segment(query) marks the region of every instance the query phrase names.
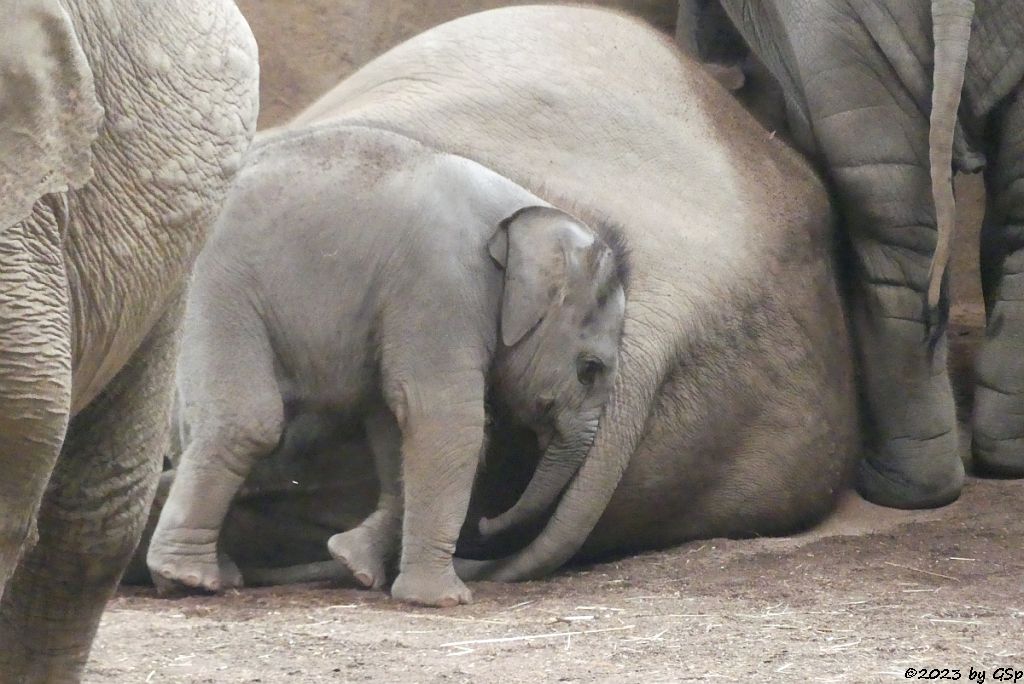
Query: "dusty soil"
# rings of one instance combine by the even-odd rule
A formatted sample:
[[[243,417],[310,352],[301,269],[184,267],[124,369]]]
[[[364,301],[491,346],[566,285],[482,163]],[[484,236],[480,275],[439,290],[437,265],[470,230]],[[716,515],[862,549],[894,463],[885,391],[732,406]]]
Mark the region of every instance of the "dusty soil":
[[[161,600],[150,590],[124,590],[108,607],[86,676],[86,682],[261,682],[378,681],[382,682],[639,681],[732,680],[901,681],[908,668],[958,668],[967,682],[970,668],[986,670],[990,682],[999,666],[1024,670],[1024,481],[972,480],[957,503],[937,511],[907,512],[878,508],[850,495],[832,518],[808,533],[785,539],[709,540],[593,566],[567,570],[545,581],[514,585],[476,584],[474,605],[451,610],[406,609],[380,593],[325,586],[245,590],[224,596]],[[309,0],[239,0],[261,43],[263,70],[263,126],[278,123],[376,53],[434,23],[474,10],[510,3],[497,0]],[[970,179],[960,187],[965,214],[954,265],[955,320],[953,365],[961,406],[969,402],[970,351],[978,341],[983,318],[977,275],[976,242],[981,203],[978,179]],[[638,2],[661,23],[672,20],[662,2]]]
[[[474,584],[475,604],[453,610],[407,609],[393,603],[382,593],[323,586],[244,590],[221,597],[162,600],[146,589],[126,591],[113,601],[105,615],[86,682],[282,682],[359,681],[392,682],[626,681],[661,682],[716,678],[868,682],[901,680],[907,668],[960,668],[966,682],[969,668],[992,670],[1003,665],[1024,669],[1024,556],[1022,549],[1024,482],[973,480],[959,502],[938,511],[908,512],[877,508],[851,495],[835,517],[810,533],[786,539],[712,540],[561,573],[545,581],[512,585]]]

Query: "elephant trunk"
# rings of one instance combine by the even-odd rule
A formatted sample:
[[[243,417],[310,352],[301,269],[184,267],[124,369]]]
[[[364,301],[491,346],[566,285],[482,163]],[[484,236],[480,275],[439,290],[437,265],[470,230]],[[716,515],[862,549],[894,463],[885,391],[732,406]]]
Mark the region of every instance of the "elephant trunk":
[[[975,4],[973,0],[932,0],[931,6],[934,42],[934,61],[932,107],[930,116],[929,157],[932,191],[936,215],[937,243],[930,268],[926,303],[929,325],[936,321],[944,275],[950,256],[952,239],[955,228],[955,202],[952,183],[952,158],[954,137],[968,54],[968,49]],[[934,336],[941,330],[932,330]]]
[[[511,508],[494,518],[480,520],[479,529],[483,536],[489,537],[540,517],[553,503],[579,469],[592,446],[597,433],[600,413],[598,412],[584,420],[582,429],[573,430],[570,434],[560,433],[545,450],[525,491]]]
[[[622,364],[611,398],[606,407],[590,453],[569,485],[545,527],[528,546],[507,557],[481,561],[455,558],[455,569],[460,577],[467,580],[521,581],[538,578],[556,569],[573,557],[583,545],[608,505],[641,439],[656,391],[665,375],[668,360],[654,350],[637,348],[651,337],[638,331],[631,331],[628,319],[620,359],[646,359],[650,363]]]

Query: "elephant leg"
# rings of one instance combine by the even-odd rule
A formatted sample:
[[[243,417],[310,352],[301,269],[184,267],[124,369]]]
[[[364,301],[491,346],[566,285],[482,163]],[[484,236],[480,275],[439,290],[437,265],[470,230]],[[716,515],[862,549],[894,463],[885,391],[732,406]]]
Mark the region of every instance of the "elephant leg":
[[[178,346],[177,329],[183,306],[179,296],[128,362],[101,394],[72,420],[61,457],[55,469],[39,515],[39,541],[19,566],[3,603],[0,627],[0,679],[7,681],[78,681],[103,611],[140,539],[169,440],[169,416],[172,394],[174,359]]]
[[[175,470],[165,470],[160,475],[154,497],[148,512],[145,526],[139,542],[122,576],[121,583],[127,585],[150,585],[152,581],[146,562],[150,540],[164,505],[176,472]],[[172,435],[171,439],[173,443],[174,422],[172,417]]]
[[[881,244],[868,240],[855,242],[858,258],[877,257],[880,261],[866,265],[862,260],[859,276],[861,288],[853,294],[853,320],[861,371],[860,375],[866,411],[866,453],[858,468],[857,489],[865,498],[877,504],[901,508],[924,508],[944,505],[958,498],[965,472],[958,451],[954,400],[947,370],[947,340],[944,334],[929,353],[923,316],[923,288],[928,270],[926,257],[903,256]],[[915,283],[911,285],[902,280],[912,272]]]
[[[283,401],[273,372],[273,355],[266,340],[252,339],[252,328],[238,314],[231,324],[239,327],[232,333],[221,316],[217,321],[219,338],[199,339],[188,322],[179,372],[188,388],[182,395],[189,428],[189,442],[181,457],[167,498],[148,546],[147,561],[154,582],[162,593],[180,589],[216,592],[242,584],[242,576],[234,562],[219,550],[220,533],[232,501],[257,461],[274,450],[280,440],[284,425]],[[221,315],[198,307],[188,315],[203,319],[194,326],[204,335],[203,323]]]
[[[37,514],[64,439],[71,407],[71,332],[69,295],[56,216],[51,208],[40,201],[28,219],[3,231],[0,243],[0,474],[0,598],[24,550],[35,544]]]
[[[872,502],[903,509],[942,506],[958,497],[965,472],[957,451],[955,406],[946,366],[947,344],[944,333],[931,347],[924,306],[930,262],[936,245],[935,214],[931,199],[927,116],[919,110],[882,53],[858,23],[838,16],[822,18],[822,35],[797,47],[807,68],[803,78],[811,122],[832,177],[852,249],[851,315],[860,365],[861,386],[866,412],[866,452],[858,473],[858,491]]]
[[[994,139],[1000,141],[986,179],[989,197],[983,234],[982,265],[987,315],[986,335],[976,360],[976,382],[974,403],[972,445],[976,466],[983,471],[1001,475],[1024,476],[1024,87],[1018,87],[1013,97],[993,119]]]
[[[404,509],[402,525],[402,550],[398,575],[391,588],[392,598],[417,604],[447,607],[471,602],[471,593],[455,573],[453,557],[458,537],[466,518],[472,488],[484,444],[484,382],[482,370],[450,371],[428,385],[402,388],[403,400],[394,402],[392,408],[402,430],[402,464]],[[460,381],[468,373],[472,378]]]
[[[359,583],[365,587],[379,589],[385,583],[387,566],[397,554],[401,538],[402,505],[401,486],[401,432],[391,412],[384,406],[369,415],[364,422],[368,440],[374,456],[380,492],[376,510],[356,528],[332,536],[328,542],[328,548],[332,556],[347,567]]]

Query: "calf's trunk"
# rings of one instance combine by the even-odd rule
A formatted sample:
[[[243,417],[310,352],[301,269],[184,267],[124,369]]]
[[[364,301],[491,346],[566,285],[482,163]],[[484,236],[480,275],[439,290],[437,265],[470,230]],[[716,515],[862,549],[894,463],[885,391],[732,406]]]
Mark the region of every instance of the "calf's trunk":
[[[637,347],[659,337],[648,330],[631,331],[628,319],[620,357],[622,361],[612,395],[606,407],[589,454],[572,480],[545,527],[531,543],[516,553],[501,559],[481,561],[455,558],[455,570],[465,580],[522,581],[541,577],[555,570],[574,556],[583,545],[610,501],[643,435],[646,419],[668,362],[655,350]]]
[[[559,434],[545,450],[527,487],[517,502],[508,510],[494,518],[481,520],[478,526],[482,535],[488,537],[536,519],[548,509],[578,471],[594,443],[598,428],[600,412],[585,420],[583,426],[568,436]]]

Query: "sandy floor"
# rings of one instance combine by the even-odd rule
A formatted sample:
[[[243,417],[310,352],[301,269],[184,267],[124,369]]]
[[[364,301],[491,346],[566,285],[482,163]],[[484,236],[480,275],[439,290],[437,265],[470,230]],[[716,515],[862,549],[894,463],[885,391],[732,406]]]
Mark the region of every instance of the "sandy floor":
[[[907,668],[961,668],[966,682],[969,667],[988,670],[1011,665],[1024,670],[1024,521],[1021,516],[1024,482],[974,480],[958,503],[937,511],[911,513],[878,508],[851,495],[835,517],[810,533],[788,539],[712,540],[561,573],[548,581],[512,585],[474,584],[475,604],[454,610],[404,609],[380,593],[322,586],[241,591],[217,598],[157,599],[151,591],[133,590],[118,597],[106,613],[87,676],[87,682],[237,682],[402,681],[505,682],[680,681],[715,677],[732,680],[754,676],[764,679],[861,682],[901,680]]]
[[[402,682],[624,681],[665,682],[716,678],[868,682],[903,680],[908,668],[960,668],[960,680],[969,681],[969,668],[984,669],[991,682],[998,667],[1024,667],[1024,481],[971,480],[960,501],[942,510],[910,513],[873,507],[851,495],[833,518],[807,534],[787,539],[712,540],[561,573],[547,581],[515,585],[477,584],[474,605],[452,610],[410,610],[393,604],[384,594],[323,586],[235,592],[222,597],[159,600],[147,590],[126,590],[108,607],[86,676],[86,682],[281,682],[357,681]],[[509,3],[498,0],[386,0],[239,0],[261,43],[264,85],[263,124],[277,123],[378,51],[431,24],[473,9]],[[975,254],[981,202],[977,181],[967,182],[964,224],[954,266],[957,313],[955,376],[966,379],[970,362],[963,350],[977,340],[981,313]],[[961,400],[970,394],[961,382]]]

